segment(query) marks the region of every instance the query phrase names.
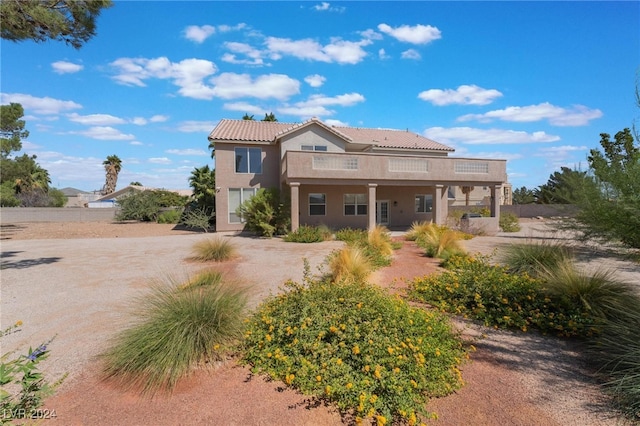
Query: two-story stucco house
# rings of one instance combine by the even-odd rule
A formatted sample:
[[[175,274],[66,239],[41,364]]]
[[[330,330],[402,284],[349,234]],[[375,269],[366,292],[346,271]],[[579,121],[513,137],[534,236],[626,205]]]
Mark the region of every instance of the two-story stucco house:
[[[292,230],[297,229],[302,224],[313,225],[324,224],[335,229],[346,227],[370,229],[380,224],[390,227],[409,227],[413,221],[431,220],[439,224],[445,223],[448,212],[448,188],[452,186],[480,186],[490,188],[492,217],[487,224],[497,230],[501,189],[506,180],[506,160],[455,158],[447,156],[453,149],[412,132],[399,130],[341,127],[332,127],[314,118],[305,122],[294,124],[289,123],[222,119],[208,137],[214,148],[216,167],[216,217],[218,231],[242,230],[244,225],[236,213],[237,207],[260,189],[275,187],[290,195]]]

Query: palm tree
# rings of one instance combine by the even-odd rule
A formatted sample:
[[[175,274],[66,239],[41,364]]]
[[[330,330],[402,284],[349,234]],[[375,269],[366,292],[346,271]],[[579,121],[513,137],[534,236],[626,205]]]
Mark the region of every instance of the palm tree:
[[[193,169],[189,178],[189,184],[193,191],[193,198],[197,203],[199,207],[213,210],[215,203],[215,196],[216,192],[215,183],[215,169],[211,170],[207,164],[205,166]]]
[[[116,155],[109,155],[103,163],[104,168],[106,173],[106,177],[105,184],[102,191],[102,195],[107,195],[115,192],[115,187],[116,189],[118,175],[122,168],[122,162],[120,158]]]
[[[246,114],[242,117],[242,120],[255,121],[254,119],[254,115],[249,115],[248,113],[244,113]]]
[[[272,122],[276,122],[278,121],[275,115],[271,112],[268,114],[265,113],[265,118],[262,120],[260,121]]]
[[[469,206],[470,202],[470,194],[474,189],[474,187],[472,186],[462,186],[460,187],[463,194],[465,194],[465,206]]]

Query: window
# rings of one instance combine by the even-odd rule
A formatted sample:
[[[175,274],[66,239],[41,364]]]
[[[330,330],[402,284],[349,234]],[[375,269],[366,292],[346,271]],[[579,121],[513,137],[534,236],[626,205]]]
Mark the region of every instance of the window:
[[[365,194],[344,194],[344,215],[367,215],[367,202]]]
[[[432,206],[433,200],[431,194],[419,194],[415,196],[415,213],[427,213],[432,211]]]
[[[309,193],[309,215],[312,216],[316,215],[321,216],[326,215],[326,194],[322,193]]]
[[[236,173],[254,173],[258,174],[262,173],[262,152],[261,148],[253,148],[237,147],[235,150],[235,169]]]
[[[326,152],[327,150],[327,146],[321,145],[302,145],[301,148],[304,151],[319,151]]]
[[[247,200],[256,194],[258,188],[229,188],[229,195],[228,199],[229,211],[229,223],[243,223],[244,221],[236,212],[239,207]]]

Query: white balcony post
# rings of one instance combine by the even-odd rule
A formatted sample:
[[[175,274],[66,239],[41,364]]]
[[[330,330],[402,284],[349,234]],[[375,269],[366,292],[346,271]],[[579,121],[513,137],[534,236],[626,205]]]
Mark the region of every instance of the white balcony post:
[[[297,182],[290,183],[291,201],[291,229],[294,233],[299,227],[299,189],[301,183]]]
[[[376,228],[376,190],[377,184],[369,183],[368,186],[368,230],[371,231]]]

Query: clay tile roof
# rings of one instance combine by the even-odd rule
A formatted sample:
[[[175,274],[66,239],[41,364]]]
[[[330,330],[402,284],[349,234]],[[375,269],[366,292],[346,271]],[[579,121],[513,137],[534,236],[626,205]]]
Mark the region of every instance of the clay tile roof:
[[[215,141],[273,142],[279,137],[287,133],[310,125],[314,123],[322,126],[349,142],[363,144],[370,144],[381,148],[418,149],[442,151],[455,151],[451,147],[444,145],[412,132],[399,130],[387,129],[336,127],[329,126],[315,117],[302,123],[289,123],[222,119],[209,135],[209,140]]]

